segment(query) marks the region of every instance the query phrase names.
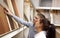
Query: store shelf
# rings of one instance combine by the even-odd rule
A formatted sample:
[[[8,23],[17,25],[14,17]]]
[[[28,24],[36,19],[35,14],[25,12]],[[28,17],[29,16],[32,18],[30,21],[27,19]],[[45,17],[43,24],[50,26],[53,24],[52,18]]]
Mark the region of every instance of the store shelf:
[[[1,38],[10,38],[16,35],[28,27],[24,26],[23,28],[19,28],[15,30],[8,32],[4,34],[0,35]]]
[[[36,9],[44,9],[55,10],[60,10],[60,7],[36,7]]]

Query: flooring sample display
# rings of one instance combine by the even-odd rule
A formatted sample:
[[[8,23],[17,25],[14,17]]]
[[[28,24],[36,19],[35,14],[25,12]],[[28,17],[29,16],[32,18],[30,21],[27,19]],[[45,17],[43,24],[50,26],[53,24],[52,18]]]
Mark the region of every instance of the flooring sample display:
[[[14,11],[16,16],[20,17],[19,14],[17,7],[16,2],[15,0],[11,0]],[[18,23],[17,27],[20,27],[20,24]]]
[[[16,8],[15,1],[14,0],[7,0],[5,1],[6,2],[9,9],[13,15],[17,15],[18,16],[18,12],[17,12],[17,9],[16,9],[17,7]],[[15,21],[16,20],[10,17],[8,17],[9,18],[10,26],[11,26],[12,30],[19,28],[20,25],[18,26],[18,23]],[[14,1],[14,2],[13,2]],[[13,3],[12,2],[13,2]]]
[[[19,16],[18,10],[16,5],[15,0],[11,0],[13,6],[14,12],[15,10],[15,15],[18,16]]]
[[[4,13],[4,10],[2,6],[0,4],[0,34],[2,34],[8,32],[10,30],[8,24],[6,16]]]

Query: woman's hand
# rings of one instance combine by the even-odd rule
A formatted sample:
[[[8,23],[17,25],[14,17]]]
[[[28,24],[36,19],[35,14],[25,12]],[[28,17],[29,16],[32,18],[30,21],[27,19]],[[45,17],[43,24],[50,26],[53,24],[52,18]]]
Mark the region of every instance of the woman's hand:
[[[13,14],[8,10],[4,8],[5,9],[4,13],[7,15],[12,16]]]

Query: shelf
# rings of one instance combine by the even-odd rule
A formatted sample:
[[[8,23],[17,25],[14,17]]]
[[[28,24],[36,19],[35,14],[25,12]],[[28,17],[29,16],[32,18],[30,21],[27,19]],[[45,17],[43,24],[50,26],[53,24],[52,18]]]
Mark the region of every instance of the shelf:
[[[60,26],[60,24],[53,24],[56,26]]]
[[[56,29],[56,33],[57,31],[60,35],[60,28],[58,26]]]
[[[14,36],[22,31],[27,28],[26,25],[25,27],[14,30],[4,34],[0,35],[1,38],[10,38]],[[24,29],[23,30],[23,28],[24,28]]]
[[[55,10],[60,10],[60,7],[36,7],[37,11],[39,9],[44,9]]]
[[[57,10],[53,9],[55,10],[50,10],[48,6],[48,9],[37,9],[38,12],[42,14],[49,20],[50,20],[50,22],[56,26],[60,26],[60,16],[59,18],[60,14],[60,10]]]
[[[36,9],[51,9],[51,7],[36,7]]]
[[[52,10],[60,10],[60,7],[51,7]]]

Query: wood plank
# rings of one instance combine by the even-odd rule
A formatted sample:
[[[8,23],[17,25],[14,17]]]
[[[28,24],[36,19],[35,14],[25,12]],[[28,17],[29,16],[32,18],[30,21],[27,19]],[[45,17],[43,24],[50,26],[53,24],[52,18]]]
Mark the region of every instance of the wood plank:
[[[16,2],[15,0],[11,0],[13,7],[14,11],[16,16],[20,17],[19,14],[17,7]],[[18,23],[17,27],[20,27],[20,24]]]
[[[18,16],[19,16],[18,10],[16,5],[15,0],[11,0],[13,6],[14,12],[15,10],[15,15]]]
[[[2,34],[9,31],[10,30],[8,24],[6,16],[4,13],[4,10],[2,6],[0,4],[0,34]]]
[[[13,30],[18,28],[18,26],[16,25],[18,25],[16,21],[12,18],[10,16],[8,17],[9,19],[10,25],[12,29]],[[12,14],[15,14],[13,6],[11,0],[5,0],[5,3],[6,1],[8,8],[9,6],[9,10],[10,10]]]

